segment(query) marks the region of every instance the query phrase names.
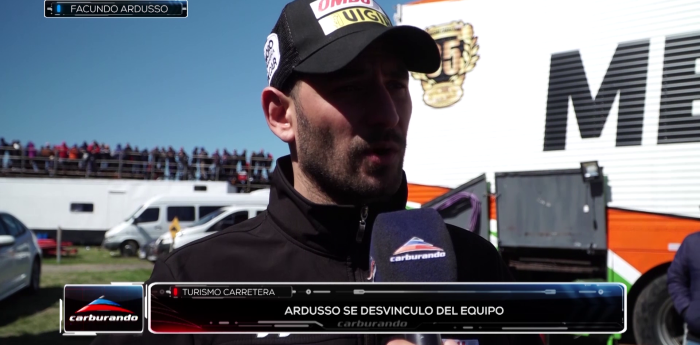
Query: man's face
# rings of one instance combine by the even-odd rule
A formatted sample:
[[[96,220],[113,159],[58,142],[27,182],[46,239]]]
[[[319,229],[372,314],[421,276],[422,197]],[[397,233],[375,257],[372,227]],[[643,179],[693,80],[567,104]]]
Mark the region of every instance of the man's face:
[[[299,168],[324,192],[337,201],[348,203],[365,201],[389,196],[396,192],[402,181],[402,170],[406,144],[407,131],[412,110],[411,99],[407,88],[408,72],[400,60],[375,45],[366,50],[344,69],[329,75],[305,76],[298,85],[295,94],[296,125],[295,135]]]

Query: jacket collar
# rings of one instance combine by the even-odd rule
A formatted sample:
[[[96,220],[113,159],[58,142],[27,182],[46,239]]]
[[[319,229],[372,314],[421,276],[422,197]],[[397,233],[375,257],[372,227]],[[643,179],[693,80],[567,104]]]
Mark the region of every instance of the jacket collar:
[[[402,177],[402,183],[398,191],[386,202],[370,204],[366,205],[369,210],[364,233],[361,244],[356,243],[356,238],[361,218],[362,205],[322,205],[313,203],[297,192],[293,186],[293,175],[291,157],[288,155],[277,159],[276,167],[271,177],[270,201],[268,207],[269,216],[288,238],[297,244],[307,249],[322,255],[345,259],[354,252],[355,246],[360,246],[362,253],[368,252],[371,235],[371,226],[378,213],[393,211],[405,210],[408,193],[405,172]]]

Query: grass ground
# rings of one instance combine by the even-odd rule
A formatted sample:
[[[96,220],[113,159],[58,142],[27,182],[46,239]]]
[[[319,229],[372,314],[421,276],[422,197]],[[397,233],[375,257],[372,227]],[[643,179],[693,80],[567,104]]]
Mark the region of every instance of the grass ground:
[[[78,247],[69,247],[78,249],[77,255],[71,256],[62,256],[61,258],[60,265],[91,264],[102,264],[107,265],[141,263],[145,261],[134,257],[126,257],[116,256],[103,248],[99,247],[86,247],[80,246]],[[56,257],[47,257],[43,260],[45,265],[57,265],[58,263]]]
[[[88,344],[95,338],[91,337],[68,337],[59,335],[59,311],[58,300],[62,298],[64,284],[100,284],[120,281],[125,282],[134,282],[145,281],[150,277],[151,269],[143,269],[125,270],[66,270],[54,272],[42,272],[41,290],[35,295],[19,293],[0,302],[0,344],[6,345],[15,344]],[[100,262],[101,264],[94,264],[95,268],[106,265],[115,264],[123,264],[128,262],[139,263],[138,259],[115,258],[108,257],[109,253],[96,251],[92,252],[84,251],[86,253],[74,259],[74,263],[83,264],[93,262]],[[66,262],[62,257],[61,267]],[[111,259],[115,261],[105,261],[105,258]]]

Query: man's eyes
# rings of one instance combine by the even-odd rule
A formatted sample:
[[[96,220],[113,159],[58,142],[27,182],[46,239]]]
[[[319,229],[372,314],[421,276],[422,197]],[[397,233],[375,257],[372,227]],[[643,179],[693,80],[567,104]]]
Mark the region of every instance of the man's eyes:
[[[361,87],[358,85],[342,85],[344,86],[340,86],[335,89],[336,92],[344,93],[349,92],[355,92],[361,90]]]

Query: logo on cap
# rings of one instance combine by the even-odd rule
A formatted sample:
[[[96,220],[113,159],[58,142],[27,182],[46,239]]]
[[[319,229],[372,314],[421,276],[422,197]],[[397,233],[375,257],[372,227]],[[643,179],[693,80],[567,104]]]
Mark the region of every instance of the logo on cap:
[[[390,259],[391,262],[395,262],[417,260],[445,257],[446,253],[443,249],[426,242],[418,237],[412,237],[411,239],[396,250],[393,254]],[[410,254],[414,252],[420,252],[422,253]]]
[[[375,8],[374,0],[318,0],[311,3],[310,5],[317,19],[325,16],[331,13],[347,8],[360,6],[363,7]]]
[[[426,30],[437,43],[443,60],[439,69],[432,74],[412,73],[413,78],[420,80],[424,93],[423,99],[426,104],[434,108],[444,108],[455,104],[463,97],[463,85],[467,73],[473,70],[479,58],[477,40],[474,34],[472,25],[461,21],[455,21],[450,23],[428,27]]]
[[[267,38],[266,43],[264,49],[264,53],[267,66],[268,85],[271,84],[271,81],[280,63],[280,57],[279,42],[277,34],[271,33]]]
[[[372,0],[318,0],[309,4],[326,36],[337,30],[353,24],[364,23],[373,23],[382,25],[386,27],[391,27],[392,23],[381,7]]]

